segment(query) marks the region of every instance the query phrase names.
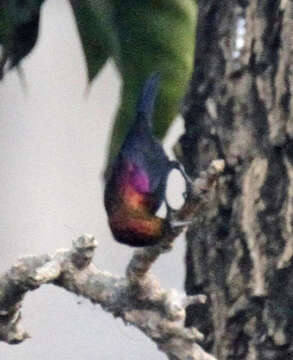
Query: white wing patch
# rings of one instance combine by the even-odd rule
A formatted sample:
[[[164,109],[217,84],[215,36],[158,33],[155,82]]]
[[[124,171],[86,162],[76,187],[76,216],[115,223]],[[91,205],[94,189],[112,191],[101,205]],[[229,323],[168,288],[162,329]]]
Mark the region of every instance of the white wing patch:
[[[180,171],[176,169],[173,169],[170,173],[167,180],[166,195],[166,199],[168,203],[172,208],[177,210],[178,209],[183,205],[184,201],[184,194],[186,191],[186,183],[184,178]]]

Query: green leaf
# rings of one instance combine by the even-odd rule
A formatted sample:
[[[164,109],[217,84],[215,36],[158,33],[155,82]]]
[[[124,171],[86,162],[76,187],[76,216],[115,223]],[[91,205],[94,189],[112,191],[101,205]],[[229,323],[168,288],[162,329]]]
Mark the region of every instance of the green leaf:
[[[114,47],[112,56],[121,75],[122,82],[120,106],[114,123],[108,156],[108,165],[112,163],[120,148],[135,116],[137,96],[146,78],[153,72],[159,72],[161,77],[159,94],[156,102],[153,123],[154,134],[160,139],[164,138],[171,124],[178,113],[181,102],[186,92],[193,68],[193,64],[195,45],[196,15],[196,5],[194,0],[135,0],[112,0],[114,12],[114,25],[117,30],[120,47],[118,53]]]
[[[118,45],[117,37],[114,29],[112,25],[112,16],[113,12],[111,3],[107,0],[69,0],[73,9],[78,29],[86,60],[89,83],[95,77],[110,56],[111,56],[113,47]]]
[[[10,0],[8,1],[0,0],[0,43],[3,48],[2,57],[0,60],[0,78],[2,78],[4,66],[8,61],[10,69],[17,66],[23,58],[31,52],[36,43],[38,36],[40,13],[41,6],[44,0],[28,0],[24,1]]]

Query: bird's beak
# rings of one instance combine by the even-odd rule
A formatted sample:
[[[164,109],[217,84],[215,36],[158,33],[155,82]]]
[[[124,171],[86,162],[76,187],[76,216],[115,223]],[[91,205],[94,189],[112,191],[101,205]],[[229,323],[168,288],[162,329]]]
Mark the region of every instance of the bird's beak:
[[[174,228],[186,227],[192,224],[192,221],[190,220],[185,221],[175,220],[170,220],[169,223],[171,227],[171,228],[176,229]]]

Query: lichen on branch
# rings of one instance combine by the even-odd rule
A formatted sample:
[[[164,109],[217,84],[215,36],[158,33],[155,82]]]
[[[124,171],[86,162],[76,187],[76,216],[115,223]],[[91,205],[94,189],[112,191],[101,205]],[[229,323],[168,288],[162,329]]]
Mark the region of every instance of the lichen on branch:
[[[88,299],[93,303],[101,305],[103,309],[122,319],[126,323],[134,325],[154,341],[163,352],[172,360],[215,360],[214,356],[207,354],[198,343],[203,340],[203,335],[194,327],[189,328],[185,327],[186,307],[191,304],[204,303],[207,298],[203,295],[188,296],[180,294],[175,290],[169,291],[162,288],[158,279],[149,271],[151,266],[160,255],[171,249],[174,240],[182,229],[174,231],[170,229],[165,235],[160,244],[142,249],[136,250],[127,268],[126,277],[117,277],[107,272],[100,270],[91,262],[98,243],[92,235],[84,235],[74,241],[72,249],[60,249],[52,256],[47,255],[23,257],[0,277],[0,340],[12,344],[24,341],[30,335],[21,327],[21,306],[27,292],[35,290],[44,284],[53,284]],[[220,160],[215,160],[210,166],[193,184],[183,207],[174,214],[174,219],[181,220],[188,220],[195,216],[203,204],[208,201],[206,194],[211,188],[223,170],[225,164]]]

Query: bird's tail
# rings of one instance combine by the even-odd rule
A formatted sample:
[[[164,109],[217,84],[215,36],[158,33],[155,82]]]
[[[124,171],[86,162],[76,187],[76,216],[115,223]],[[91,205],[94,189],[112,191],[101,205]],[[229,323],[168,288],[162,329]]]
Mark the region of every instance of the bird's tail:
[[[148,78],[145,82],[139,100],[137,104],[137,113],[148,122],[151,120],[154,108],[156,98],[158,91],[159,86],[160,76],[159,72],[153,72]]]

